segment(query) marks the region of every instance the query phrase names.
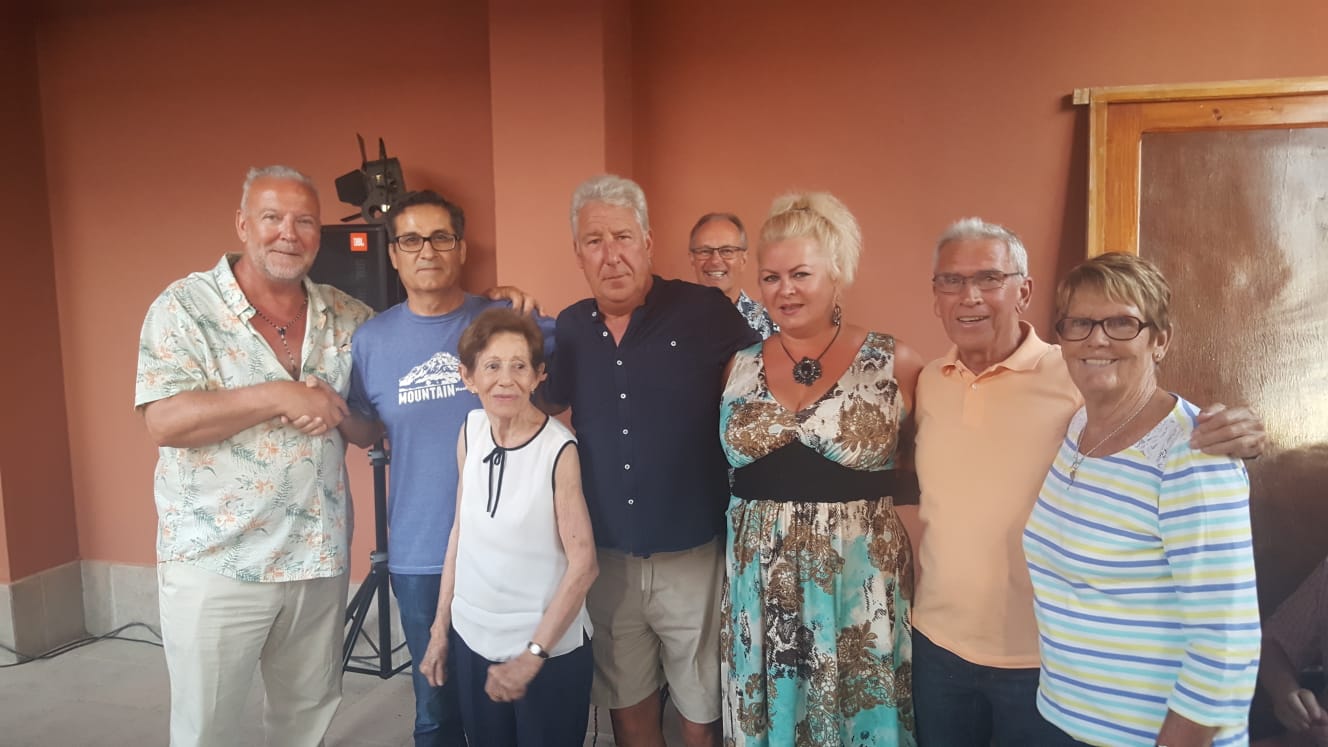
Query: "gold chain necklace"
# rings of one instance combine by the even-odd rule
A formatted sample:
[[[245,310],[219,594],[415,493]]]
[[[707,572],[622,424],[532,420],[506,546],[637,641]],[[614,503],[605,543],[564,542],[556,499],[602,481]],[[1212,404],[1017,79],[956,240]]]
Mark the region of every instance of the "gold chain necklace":
[[[1072,486],[1075,481],[1078,469],[1086,458],[1091,456],[1106,443],[1120,432],[1138,416],[1152,398],[1151,392],[1143,400],[1133,413],[1107,435],[1091,448],[1085,451],[1080,448],[1084,433],[1087,427],[1087,421],[1082,429],[1076,442],[1076,454],[1069,471],[1069,481]]]
[[[284,325],[278,325],[254,305],[253,307],[257,316],[275,330],[283,347],[289,362],[287,369],[292,376],[296,374],[298,366],[297,361],[292,350],[287,342],[287,330],[292,326],[300,322],[307,312],[308,302],[306,297],[305,302],[296,316]]]

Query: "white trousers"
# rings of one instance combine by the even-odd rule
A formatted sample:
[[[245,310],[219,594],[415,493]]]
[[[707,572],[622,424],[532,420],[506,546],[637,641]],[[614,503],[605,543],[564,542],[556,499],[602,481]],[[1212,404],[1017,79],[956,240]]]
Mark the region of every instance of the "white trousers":
[[[170,747],[232,747],[240,744],[239,727],[255,669],[260,667],[265,691],[263,721],[266,744],[275,747],[318,747],[341,700],[341,660],[348,575],[300,581],[271,583],[242,582],[176,561],[158,564],[161,628],[170,683]]]

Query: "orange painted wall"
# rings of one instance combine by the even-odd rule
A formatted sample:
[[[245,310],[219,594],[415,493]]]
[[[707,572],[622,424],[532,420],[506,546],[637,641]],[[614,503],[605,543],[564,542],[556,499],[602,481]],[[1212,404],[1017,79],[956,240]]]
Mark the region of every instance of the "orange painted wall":
[[[490,67],[488,23],[499,3],[404,0],[384,5],[388,17],[369,22],[356,2],[142,4],[136,11],[62,11],[40,25],[38,54],[45,149],[79,546],[86,559],[152,562],[151,447],[131,406],[136,335],[146,305],[170,279],[213,265],[221,251],[236,247],[231,223],[242,173],[251,164],[284,160],[314,173],[325,194],[325,221],[350,211],[331,201],[331,177],[356,165],[352,133],[384,137],[406,166],[409,185],[441,187],[469,209],[473,288],[514,274],[555,307],[585,295],[584,282],[573,268],[564,219],[569,190],[589,173],[570,173],[565,148],[582,146],[555,109],[576,91],[540,91],[550,113],[531,110],[526,123],[490,115],[491,71],[509,70],[505,59]],[[1026,238],[1037,283],[1033,318],[1045,331],[1054,276],[1083,252],[1087,130],[1085,114],[1066,103],[1073,87],[1328,74],[1321,29],[1328,28],[1328,5],[1316,0],[1170,0],[875,3],[718,2],[643,0],[631,4],[629,44],[620,34],[605,42],[607,103],[604,159],[640,179],[650,196],[658,267],[664,274],[690,276],[684,253],[687,228],[702,211],[734,209],[756,227],[774,194],[792,187],[831,188],[859,214],[868,243],[859,281],[847,300],[850,317],[898,334],[929,356],[945,350],[927,288],[932,240],[950,220],[973,213],[1010,224]],[[360,565],[367,546],[368,494],[362,459],[352,454],[360,520],[354,557]],[[504,210],[494,196],[522,177],[550,184],[546,205],[520,189]],[[528,208],[558,219],[558,229],[522,231]],[[585,61],[571,48],[565,58],[547,50],[539,62],[550,70]],[[518,74],[497,90],[519,109],[523,82]],[[608,6],[610,30],[622,23],[621,6]],[[494,236],[502,238],[501,265],[495,260]]]
[[[626,110],[630,105],[630,94],[621,83],[621,71],[630,70],[630,48],[631,26],[621,0],[571,0],[551,4],[540,0],[491,0],[490,5],[490,76],[493,117],[493,166],[498,244],[504,248],[497,259],[500,281],[523,288],[539,299],[545,312],[552,315],[582,295],[585,281],[573,261],[567,205],[572,191],[587,175],[630,167],[630,135]],[[609,51],[608,39],[617,41]]]
[[[437,187],[467,208],[471,236],[468,284],[486,288],[494,280],[493,219],[485,5],[481,2],[392,2],[398,20],[374,21],[360,2],[154,4],[130,11],[68,11],[42,22],[39,35],[42,102],[64,352],[74,484],[79,520],[78,542],[86,559],[153,563],[155,520],[151,482],[155,453],[132,406],[138,330],[149,302],[172,280],[215,264],[222,252],[239,249],[233,225],[243,175],[251,165],[286,162],[313,175],[323,195],[323,220],[330,223],[356,210],[335,202],[332,178],[360,165],[353,134],[385,138],[391,154],[402,158],[408,187]],[[354,558],[361,567],[372,541],[372,507],[366,459],[353,451],[348,458],[354,478],[358,521]]]
[[[807,3],[773,0],[759,5],[678,0],[648,0],[635,7],[635,147],[637,172],[650,197],[658,263],[666,272],[686,274],[685,235],[695,217],[712,210],[735,210],[757,230],[775,194],[793,188],[829,189],[841,197],[861,221],[866,242],[858,281],[846,300],[849,317],[898,335],[931,358],[948,348],[930,306],[931,249],[936,236],[954,219],[973,214],[1007,224],[1021,235],[1029,249],[1036,291],[1030,318],[1047,333],[1057,270],[1085,255],[1087,112],[1066,102],[1075,87],[1320,75],[1328,74],[1328,4],[1318,0],[1073,0],[1045,0]]]
[[[37,55],[30,20],[0,11],[0,49],[5,50],[6,72],[0,79],[0,141],[5,147],[5,177],[0,182],[0,221],[4,259],[0,275],[0,294],[7,318],[0,332],[0,412],[4,413],[0,433],[0,584],[77,559],[74,495],[71,479],[60,341],[61,327],[54,286],[54,263],[44,163],[42,123],[39,107]]]

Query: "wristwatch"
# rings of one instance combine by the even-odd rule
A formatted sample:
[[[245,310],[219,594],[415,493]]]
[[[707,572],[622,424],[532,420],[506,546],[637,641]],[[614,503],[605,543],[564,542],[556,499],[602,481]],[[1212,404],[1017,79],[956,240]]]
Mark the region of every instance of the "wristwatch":
[[[545,660],[549,659],[549,653],[539,644],[533,641],[529,641],[526,647],[527,652],[541,659]]]

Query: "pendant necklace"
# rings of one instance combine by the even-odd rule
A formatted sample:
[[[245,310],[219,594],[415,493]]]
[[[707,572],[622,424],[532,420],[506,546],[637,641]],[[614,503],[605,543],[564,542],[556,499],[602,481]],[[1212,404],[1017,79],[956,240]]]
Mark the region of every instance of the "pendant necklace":
[[[289,364],[286,368],[291,375],[295,376],[298,366],[295,356],[287,341],[287,330],[292,326],[300,322],[305,316],[308,307],[307,296],[305,302],[296,316],[284,325],[278,325],[254,305],[253,307],[257,316],[275,330],[286,354]]]
[[[810,387],[822,376],[822,367],[820,361],[837,339],[842,328],[841,326],[836,326],[834,335],[831,340],[818,356],[814,359],[805,356],[795,362],[792,371],[792,375],[795,382]],[[782,348],[791,361],[795,360],[783,342],[782,335],[780,335],[779,341]]]
[[[1082,428],[1076,443],[1076,454],[1069,469],[1069,481],[1072,486],[1075,481],[1078,469],[1086,458],[1091,456],[1106,443],[1120,432],[1139,415],[1152,398],[1151,394],[1144,398],[1142,403],[1135,409],[1133,413],[1107,435],[1091,448],[1085,451],[1080,448],[1087,423]]]

